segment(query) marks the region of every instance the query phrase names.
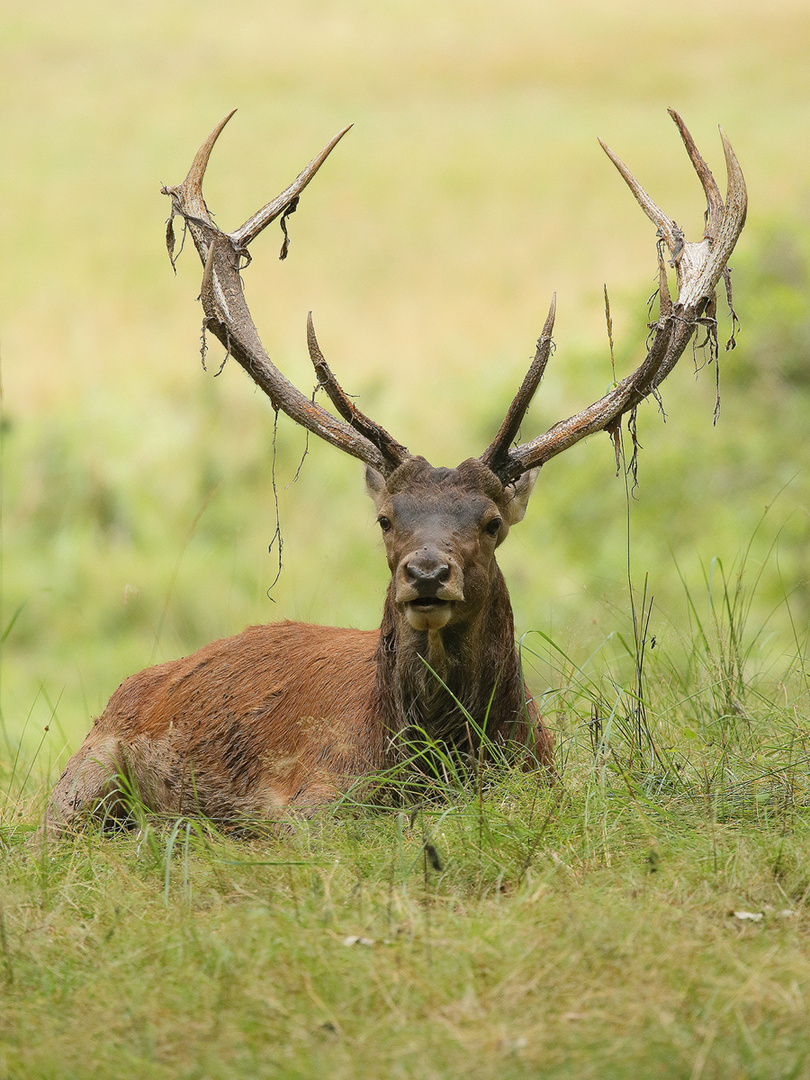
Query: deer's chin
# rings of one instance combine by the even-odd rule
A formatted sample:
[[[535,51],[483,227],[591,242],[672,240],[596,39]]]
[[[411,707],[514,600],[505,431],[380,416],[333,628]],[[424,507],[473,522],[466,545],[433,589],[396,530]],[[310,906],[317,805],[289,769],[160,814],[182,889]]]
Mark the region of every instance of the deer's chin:
[[[418,631],[433,631],[440,630],[450,623],[455,604],[451,601],[431,599],[430,601],[419,600],[408,602],[404,605],[406,619],[411,627]]]

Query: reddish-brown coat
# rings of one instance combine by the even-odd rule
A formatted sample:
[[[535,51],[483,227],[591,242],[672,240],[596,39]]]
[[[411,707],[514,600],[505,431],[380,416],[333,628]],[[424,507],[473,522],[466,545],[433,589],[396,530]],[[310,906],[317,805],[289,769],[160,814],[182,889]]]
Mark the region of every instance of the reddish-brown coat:
[[[117,689],[55,787],[47,815],[48,831],[58,833],[98,806],[114,817],[122,812],[119,777],[123,777],[150,810],[163,814],[203,815],[218,821],[273,818],[287,807],[304,810],[334,799],[357,778],[376,773],[400,760],[382,717],[377,684],[377,651],[380,632],[333,628],[293,622],[250,627],[235,637],[214,642],[187,657],[149,668],[126,679]],[[550,764],[551,742],[543,731],[537,751],[542,764]],[[528,702],[531,718],[537,718],[533,703]]]

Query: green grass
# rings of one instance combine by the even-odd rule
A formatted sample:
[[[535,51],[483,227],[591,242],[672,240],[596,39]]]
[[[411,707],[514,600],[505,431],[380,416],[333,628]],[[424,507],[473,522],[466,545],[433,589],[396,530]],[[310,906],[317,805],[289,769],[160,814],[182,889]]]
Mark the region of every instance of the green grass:
[[[304,1],[287,7],[144,2],[130,8],[56,0],[45,7],[3,11],[0,70],[5,168],[0,171],[0,355],[3,394],[0,553],[0,1074],[15,1077],[465,1076],[807,1077],[808,741],[810,286],[806,69],[810,16],[804,3],[612,3]],[[688,357],[665,388],[666,426],[652,406],[640,418],[640,484],[628,503],[607,439],[591,440],[544,469],[527,516],[502,549],[527,675],[556,734],[561,782],[550,791],[507,769],[403,813],[347,804],[290,835],[238,840],[196,822],[143,822],[135,833],[87,835],[46,854],[25,848],[53,779],[115,687],[128,673],[254,623],[283,617],[374,627],[387,577],[358,465],[314,444],[294,485],[304,439],[282,421],[275,448],[284,568],[276,584],[271,411],[233,364],[215,381],[198,367],[199,271],[189,249],[173,278],[163,247],[164,184],[180,181],[200,140],[229,108],[240,107],[212,161],[206,197],[226,229],[277,192],[341,125],[356,123],[291,218],[291,258],[279,266],[275,236],[262,239],[244,280],[267,349],[303,388],[312,384],[304,349],[305,311],[313,309],[322,346],[348,389],[396,436],[440,465],[479,453],[490,440],[530,358],[552,291],[558,291],[557,351],[525,429],[527,437],[601,394],[611,377],[602,286],[609,285],[618,370],[629,371],[641,349],[655,268],[654,235],[595,143],[602,135],[691,235],[701,228],[700,194],[665,108],[679,108],[723,185],[717,122],[729,133],[750,184],[750,217],[733,260],[740,345],[721,357],[721,417],[713,428],[714,372],[693,378]]]
[[[290,831],[234,839],[202,821],[156,821],[137,811],[135,832],[87,834],[43,849],[31,843],[31,759],[22,753],[4,782],[4,881],[0,911],[0,1059],[9,1077],[100,1077],[130,1072],[144,1077],[307,1076],[568,1076],[757,1077],[810,1075],[806,1038],[810,812],[810,693],[804,640],[766,672],[756,660],[761,627],[746,623],[755,583],[740,564],[685,597],[695,626],[673,643],[652,642],[655,607],[643,591],[635,598],[635,627],[616,615],[617,632],[583,663],[546,635],[528,634],[520,645],[530,678],[546,680],[545,715],[556,731],[560,780],[550,788],[512,767],[489,767],[467,793],[454,785],[397,811],[350,800]]]
[[[733,823],[717,824],[698,809],[671,809],[653,822],[603,804],[589,830],[578,807],[536,803],[534,819],[523,810],[533,799],[525,789],[488,812],[483,836],[476,814],[420,815],[412,829],[406,817],[332,827],[273,849],[201,841],[180,831],[167,898],[165,865],[158,853],[128,842],[65,851],[34,871],[12,872],[7,888],[16,913],[5,917],[4,1027],[9,1076],[205,1076],[410,1075],[691,1076],[702,1059],[707,1076],[806,1075],[806,878],[796,871],[806,833],[785,841]],[[429,829],[441,861],[439,871],[424,865],[422,827]],[[687,850],[667,835],[692,833]],[[760,922],[742,921],[733,911],[763,915]]]

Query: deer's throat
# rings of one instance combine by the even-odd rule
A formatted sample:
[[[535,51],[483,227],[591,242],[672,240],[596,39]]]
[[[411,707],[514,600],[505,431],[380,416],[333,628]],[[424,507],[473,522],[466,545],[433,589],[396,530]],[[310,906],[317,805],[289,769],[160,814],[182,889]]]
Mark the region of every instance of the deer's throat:
[[[389,729],[396,739],[409,738],[408,733],[422,733],[428,738],[459,747],[476,742],[470,733],[500,722],[498,707],[505,684],[515,679],[517,671],[511,606],[505,586],[501,589],[496,587],[473,618],[437,629],[417,630],[397,607],[390,593],[387,600],[378,655],[377,685]]]

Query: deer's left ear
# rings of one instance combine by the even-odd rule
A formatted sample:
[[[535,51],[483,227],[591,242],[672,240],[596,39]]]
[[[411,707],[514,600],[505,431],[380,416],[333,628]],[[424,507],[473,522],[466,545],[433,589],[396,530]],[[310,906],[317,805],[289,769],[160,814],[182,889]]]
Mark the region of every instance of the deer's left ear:
[[[540,470],[539,467],[523,474],[512,484],[508,485],[506,489],[506,496],[508,500],[505,512],[506,521],[510,526],[522,520],[525,514],[529,498]]]

